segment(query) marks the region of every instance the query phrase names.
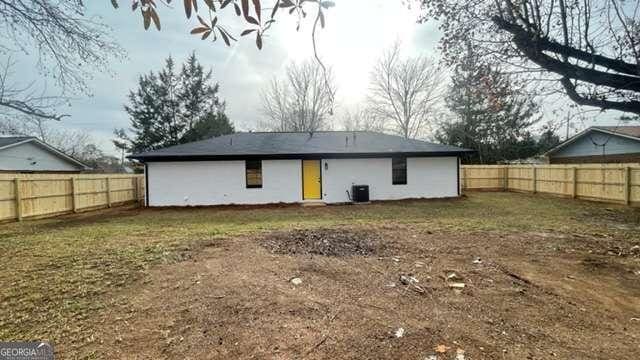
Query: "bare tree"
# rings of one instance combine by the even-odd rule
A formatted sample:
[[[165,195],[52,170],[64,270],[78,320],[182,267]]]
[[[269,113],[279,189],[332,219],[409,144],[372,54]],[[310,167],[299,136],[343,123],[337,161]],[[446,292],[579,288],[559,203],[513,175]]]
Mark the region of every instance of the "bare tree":
[[[640,114],[640,2],[620,0],[447,0],[421,0],[424,11],[422,20],[437,20],[443,36],[439,43],[446,63],[454,64],[459,62],[461,54],[470,42],[484,62],[495,63],[511,69],[511,73],[520,75],[544,89],[543,93],[563,93],[575,103],[605,110],[610,109]]]
[[[285,80],[274,78],[262,94],[262,111],[266,118],[258,126],[273,131],[315,131],[330,128],[329,118],[333,115],[333,98],[336,92],[332,74],[329,68],[325,76],[324,70],[317,63],[310,61],[306,61],[299,64],[293,63],[287,67]]]
[[[400,47],[397,43],[383,54],[373,69],[371,77],[370,92],[368,97],[369,109],[374,116],[387,120],[390,130],[406,138],[413,138],[423,135],[432,120],[437,109],[441,106],[444,93],[446,89],[446,73],[438,67],[436,61],[424,56],[409,58],[401,58]]]
[[[372,111],[365,107],[366,108],[358,108],[347,110],[345,110],[341,116],[343,130],[348,131],[363,131],[384,132],[384,120],[375,116]]]
[[[6,111],[46,119],[59,120],[63,115],[57,113],[56,107],[64,101],[62,96],[51,97],[45,94],[49,91],[43,86],[38,87],[33,83],[24,84],[18,81],[18,77],[11,83],[11,54],[17,52],[29,54],[35,51],[38,57],[37,70],[46,78],[53,79],[61,94],[87,92],[86,80],[94,70],[106,71],[109,58],[114,55],[122,55],[123,51],[110,40],[108,27],[85,15],[83,0],[0,0],[0,57],[5,59],[0,84],[0,108]]]

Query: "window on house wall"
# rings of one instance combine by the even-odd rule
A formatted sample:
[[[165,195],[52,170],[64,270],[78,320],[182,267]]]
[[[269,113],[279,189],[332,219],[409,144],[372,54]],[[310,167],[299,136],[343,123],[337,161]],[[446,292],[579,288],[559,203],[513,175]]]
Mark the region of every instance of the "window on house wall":
[[[392,158],[392,181],[393,185],[403,185],[407,184],[407,165],[406,158]]]
[[[246,188],[262,188],[262,160],[247,160],[245,164],[246,172]]]

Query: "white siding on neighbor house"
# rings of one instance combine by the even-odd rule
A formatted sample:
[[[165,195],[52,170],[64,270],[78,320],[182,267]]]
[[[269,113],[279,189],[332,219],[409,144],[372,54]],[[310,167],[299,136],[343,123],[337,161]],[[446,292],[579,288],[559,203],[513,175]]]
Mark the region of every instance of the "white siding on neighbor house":
[[[78,171],[83,169],[77,166],[34,143],[30,142],[13,146],[0,150],[0,170],[15,171]]]
[[[245,169],[245,161],[240,161],[207,161],[185,162],[152,162],[148,163],[149,206],[188,206],[234,204],[294,203],[301,201],[301,160],[262,160],[262,168],[263,188],[246,188]]]
[[[163,162],[148,162],[148,178],[149,206],[182,206],[242,204],[293,203],[302,202],[302,179],[301,160],[262,160],[263,189],[247,189],[245,182],[245,161]],[[351,189],[352,185],[370,185],[370,200],[393,200],[411,198],[437,198],[458,196],[458,161],[456,157],[432,157],[428,158],[407,158],[407,185],[392,185],[391,158],[359,159],[330,159],[322,160],[322,183],[323,201],[329,203],[349,202],[346,191]]]
[[[407,158],[407,185],[392,185],[392,158],[362,159],[331,159],[323,160],[322,171],[323,179],[323,200],[328,203],[348,202],[347,189],[350,193],[352,185],[369,185],[370,200],[394,200],[412,198],[430,198],[453,197],[458,196],[457,161],[456,157]]]

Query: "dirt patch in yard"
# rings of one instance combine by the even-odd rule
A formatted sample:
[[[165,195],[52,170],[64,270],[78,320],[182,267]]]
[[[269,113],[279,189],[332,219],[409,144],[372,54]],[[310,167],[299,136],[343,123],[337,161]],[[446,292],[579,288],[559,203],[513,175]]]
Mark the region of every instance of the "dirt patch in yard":
[[[295,255],[315,255],[339,257],[352,256],[367,256],[376,254],[378,250],[382,248],[382,240],[378,233],[364,230],[320,228],[318,229],[298,229],[290,231],[286,231],[274,232],[267,235],[260,241],[261,245],[274,254]]]
[[[4,271],[0,277],[0,338],[12,341],[39,339],[52,341],[58,359],[430,359],[437,355],[437,360],[469,359],[638,359],[640,338],[640,227],[631,208],[509,193],[480,193],[459,201],[412,201],[353,206],[204,209],[159,209],[72,215],[59,218],[7,224],[0,228]]]
[[[124,295],[128,302],[125,310],[116,306],[101,321],[99,340],[90,347],[94,354],[108,354],[112,358],[164,358],[225,359],[229,358],[310,359],[422,359],[437,355],[439,359],[487,359],[637,359],[640,334],[640,275],[640,265],[636,258],[593,254],[594,247],[609,244],[600,239],[525,233],[516,234],[483,232],[461,234],[434,232],[418,226],[389,223],[381,226],[299,230],[225,239],[189,260],[154,270],[146,284]],[[297,285],[291,282],[292,276],[301,279]]]

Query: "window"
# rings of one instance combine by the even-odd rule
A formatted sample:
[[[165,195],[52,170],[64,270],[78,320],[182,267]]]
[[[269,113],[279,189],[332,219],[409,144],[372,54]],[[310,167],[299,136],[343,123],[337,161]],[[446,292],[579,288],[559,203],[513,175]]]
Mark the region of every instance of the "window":
[[[393,185],[403,185],[407,184],[407,167],[406,158],[392,158],[392,181]]]
[[[262,160],[247,160],[245,164],[246,170],[246,188],[262,188]]]

